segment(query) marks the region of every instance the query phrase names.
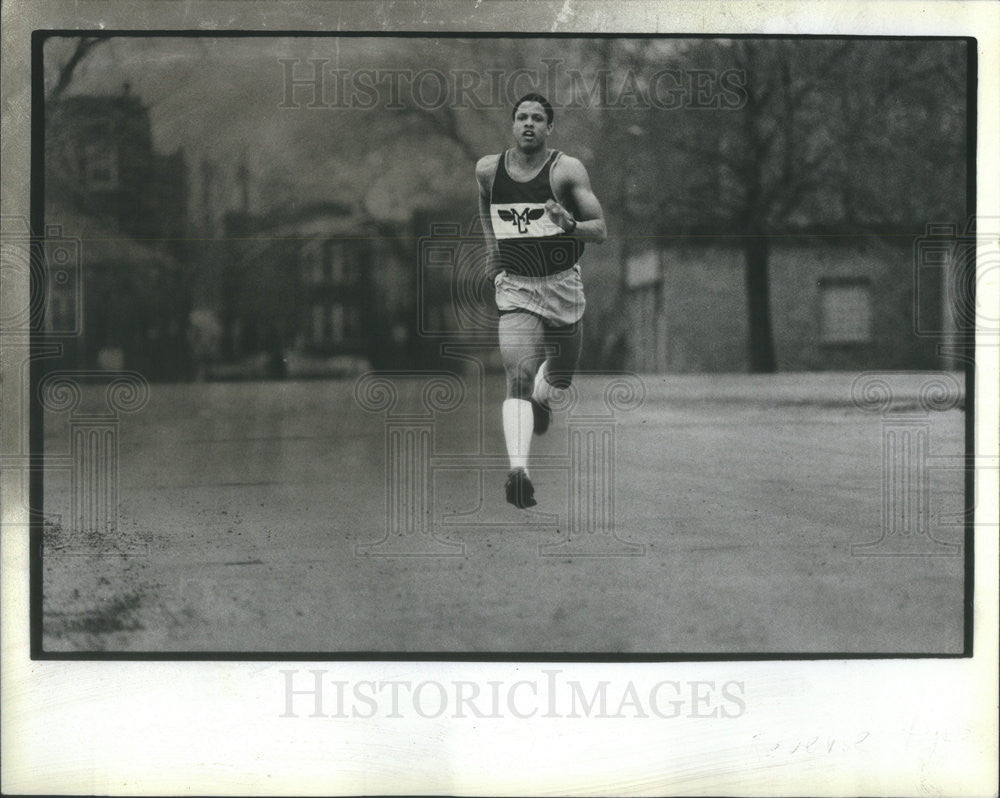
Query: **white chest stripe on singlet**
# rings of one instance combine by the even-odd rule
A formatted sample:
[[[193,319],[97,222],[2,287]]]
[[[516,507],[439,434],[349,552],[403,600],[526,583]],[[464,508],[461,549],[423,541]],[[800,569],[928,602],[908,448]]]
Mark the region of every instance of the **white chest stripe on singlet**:
[[[496,239],[536,238],[554,236],[565,232],[546,214],[544,203],[505,203],[501,204],[491,204],[490,208],[493,231]]]

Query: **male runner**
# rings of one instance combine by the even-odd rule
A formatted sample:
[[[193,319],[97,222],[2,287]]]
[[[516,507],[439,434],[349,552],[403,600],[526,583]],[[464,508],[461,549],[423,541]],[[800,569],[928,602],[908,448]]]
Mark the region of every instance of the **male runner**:
[[[585,301],[578,262],[586,242],[604,243],[607,234],[602,208],[591,188],[588,174],[581,161],[547,147],[547,140],[553,129],[554,110],[544,97],[533,92],[519,99],[512,110],[514,146],[502,153],[482,157],[476,166],[479,189],[479,211],[487,243],[489,277],[494,281],[499,312],[499,342],[506,375],[506,397],[502,407],[502,424],[511,467],[505,486],[507,501],[521,509],[537,504],[527,467],[532,433],[542,434],[549,428],[551,391],[569,386],[579,358]]]

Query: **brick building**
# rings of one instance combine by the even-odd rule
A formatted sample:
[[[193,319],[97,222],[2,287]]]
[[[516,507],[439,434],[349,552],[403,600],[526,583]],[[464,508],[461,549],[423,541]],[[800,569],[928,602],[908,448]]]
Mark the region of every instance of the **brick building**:
[[[188,178],[184,152],[160,153],[154,149],[148,108],[125,85],[119,95],[83,95],[63,97],[46,108],[46,197],[83,210],[88,214],[108,220],[125,235],[163,248],[175,256],[183,254],[188,234]]]
[[[191,282],[187,273],[188,231],[188,184],[184,152],[160,153],[154,149],[148,109],[125,85],[121,94],[68,96],[47,104],[45,126],[45,222],[59,227],[63,235],[79,240],[78,279],[70,284],[79,297],[64,296],[68,283],[50,279],[50,311],[57,314],[74,305],[82,311],[79,335],[63,345],[62,366],[70,368],[127,368],[140,370],[151,379],[179,380],[188,377],[191,366],[187,342],[187,321],[191,305]]]
[[[937,350],[951,323],[943,301],[944,289],[939,279],[916,289],[913,239],[889,243],[882,239],[862,237],[825,238],[789,236],[775,239],[771,246],[769,266],[772,332],[779,371],[897,369],[940,369],[955,365],[943,361]],[[706,243],[693,238],[669,240],[631,255],[628,264],[625,332],[628,368],[643,372],[742,372],[748,369],[748,314],[742,249],[719,238]],[[917,334],[918,314],[927,329],[946,331],[943,336]]]
[[[207,246],[198,284],[198,303],[217,315],[222,332],[221,359],[227,363],[210,370],[214,376],[332,376],[372,368],[431,368],[439,359],[437,341],[421,333],[429,322],[440,325],[452,298],[447,286],[429,285],[418,265],[418,233],[424,220],[419,214],[409,223],[389,228],[353,207],[328,200],[301,207],[281,216],[262,217],[242,211],[226,214],[224,238]]]

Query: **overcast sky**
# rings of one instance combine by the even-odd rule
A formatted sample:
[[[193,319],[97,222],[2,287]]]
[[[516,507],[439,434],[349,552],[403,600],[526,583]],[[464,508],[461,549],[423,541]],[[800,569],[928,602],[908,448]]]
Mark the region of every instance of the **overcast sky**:
[[[362,190],[378,215],[406,215],[396,197],[406,192],[409,204],[424,191],[431,199],[442,191],[468,195],[475,202],[470,156],[446,141],[434,140],[425,124],[406,122],[394,105],[419,101],[433,108],[441,104],[442,90],[454,98],[460,81],[466,89],[456,115],[462,135],[478,153],[496,152],[506,144],[509,130],[509,99],[532,89],[556,68],[541,62],[541,58],[559,58],[568,45],[564,42],[547,54],[551,43],[417,38],[118,38],[94,48],[78,69],[68,94],[115,94],[127,83],[150,109],[155,145],[162,152],[184,148],[196,183],[198,162],[207,157],[217,163],[222,179],[229,179],[244,152],[255,177],[254,206],[262,211],[270,201],[261,192],[274,196],[282,185],[298,199],[345,199]],[[318,102],[336,107],[308,107],[316,96],[312,86],[300,86],[287,98],[288,78],[303,79],[315,74],[308,59],[322,59],[323,93]],[[45,51],[47,80],[69,58],[75,39],[49,39]],[[559,118],[562,146],[573,146],[572,125]]]

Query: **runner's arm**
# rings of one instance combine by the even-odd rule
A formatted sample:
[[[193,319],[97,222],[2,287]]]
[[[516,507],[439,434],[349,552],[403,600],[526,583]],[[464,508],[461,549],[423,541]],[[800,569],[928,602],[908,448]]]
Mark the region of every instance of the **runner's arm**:
[[[496,168],[497,155],[482,157],[477,164],[476,173],[478,188],[478,207],[480,220],[484,236],[487,257],[486,262],[486,275],[492,282],[501,270],[500,265],[499,248],[493,231],[490,214],[490,186],[493,174]]]
[[[578,159],[563,155],[554,166],[553,185],[557,195],[570,198],[578,213],[575,217],[569,210],[554,200],[547,205],[550,214],[557,224],[575,237],[585,242],[602,243],[607,239],[607,231],[602,207],[592,189],[586,168]]]

